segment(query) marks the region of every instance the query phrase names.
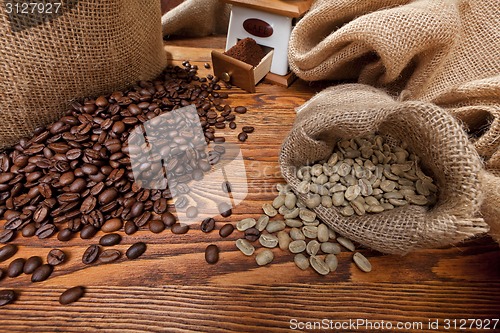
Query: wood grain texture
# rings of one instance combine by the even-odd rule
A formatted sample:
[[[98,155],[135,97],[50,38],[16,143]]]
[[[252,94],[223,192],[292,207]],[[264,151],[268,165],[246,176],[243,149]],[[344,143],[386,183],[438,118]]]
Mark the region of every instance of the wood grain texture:
[[[243,256],[233,244],[242,234],[237,232],[222,240],[216,231],[205,235],[199,230],[198,223],[194,223],[190,232],[184,235],[174,235],[168,230],[158,235],[143,230],[132,236],[125,235],[118,249],[125,250],[134,242],[143,241],[149,245],[146,253],[139,259],[132,261],[122,258],[117,263],[85,266],[81,262],[82,253],[91,244],[96,244],[102,233],[90,240],[82,240],[78,237],[67,243],[61,243],[54,237],[44,241],[19,237],[15,241],[21,248],[15,257],[44,256],[53,248],[63,248],[69,255],[67,262],[57,267],[49,280],[34,285],[26,275],[0,280],[0,289],[15,289],[19,296],[15,303],[0,308],[0,332],[286,332],[290,331],[290,320],[308,322],[326,319],[342,322],[359,319],[392,322],[422,322],[425,329],[401,330],[405,332],[437,332],[426,327],[429,320],[440,319],[442,332],[444,319],[500,318],[500,250],[490,237],[485,237],[442,249],[420,250],[403,257],[382,254],[364,249],[362,253],[369,258],[374,268],[372,273],[363,273],[352,264],[352,253],[344,252],[339,255],[339,267],[335,273],[322,277],[310,270],[302,271],[294,267],[292,254],[274,249],[275,259],[272,265],[258,268],[253,258]],[[242,218],[260,216],[262,204],[273,199],[276,193],[275,184],[282,181],[277,161],[280,145],[294,122],[294,109],[310,98],[319,88],[298,80],[288,89],[259,83],[256,94],[249,94],[235,87],[229,92],[231,105],[246,105],[250,111],[237,117],[238,127],[251,124],[257,128],[247,142],[241,144],[248,180],[248,196],[229,218],[217,218],[218,229],[226,222],[235,222]],[[210,45],[200,49],[201,40],[192,39],[184,42],[178,40],[166,46],[172,62],[176,64],[188,59],[199,66],[202,74],[210,73],[202,65],[210,59]],[[58,305],[60,292],[77,285],[86,285],[86,293],[80,301],[67,306]],[[217,244],[221,249],[220,262],[209,266],[204,260],[204,250],[208,244]],[[230,142],[236,143],[237,130],[222,130]],[[347,328],[330,332],[371,332],[375,330]],[[3,270],[13,258],[0,264]],[[214,46],[220,39],[214,38]]]

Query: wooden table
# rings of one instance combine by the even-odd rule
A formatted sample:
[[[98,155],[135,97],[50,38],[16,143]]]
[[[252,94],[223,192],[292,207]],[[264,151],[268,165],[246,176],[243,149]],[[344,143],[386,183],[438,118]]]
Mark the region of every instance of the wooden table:
[[[124,250],[134,242],[145,241],[149,246],[144,256],[134,261],[122,259],[114,264],[85,266],[81,262],[81,256],[86,247],[98,240],[86,241],[76,238],[65,245],[54,238],[47,241],[19,238],[14,242],[21,246],[17,256],[45,255],[52,248],[63,248],[69,255],[69,261],[56,268],[51,279],[33,285],[25,274],[17,278],[4,278],[0,283],[0,289],[14,288],[20,295],[15,303],[0,308],[0,332],[162,332],[166,331],[261,332],[284,332],[298,327],[299,323],[327,320],[323,324],[345,325],[331,332],[372,332],[376,329],[349,326],[349,320],[369,320],[373,326],[391,323],[396,331],[397,322],[422,323],[424,329],[401,329],[405,332],[444,331],[446,320],[460,327],[460,319],[492,319],[500,317],[500,251],[498,245],[486,237],[443,249],[418,251],[404,257],[384,255],[366,250],[361,251],[371,260],[374,268],[371,273],[363,273],[352,264],[352,253],[344,252],[339,255],[339,268],[335,273],[322,277],[311,270],[301,271],[293,263],[293,255],[276,250],[273,265],[258,268],[253,258],[244,257],[236,248],[234,241],[242,235],[237,231],[227,239],[221,239],[216,232],[205,234],[193,229],[187,235],[174,235],[167,230],[157,236],[146,230],[125,238],[118,248]],[[220,228],[223,221],[235,222],[242,218],[260,216],[262,204],[274,199],[274,184],[282,181],[277,160],[280,146],[294,120],[294,108],[302,104],[323,87],[296,81],[290,89],[264,84],[258,85],[256,94],[248,94],[237,88],[230,89],[230,105],[246,105],[250,111],[238,118],[239,126],[254,124],[256,131],[241,145],[249,180],[249,193],[247,199],[235,209],[231,217],[218,219]],[[210,49],[223,49],[224,38],[213,38],[168,41],[166,47],[170,58],[175,64],[187,59],[200,67],[201,74],[209,74],[202,65],[210,60]],[[81,300],[69,306],[60,306],[57,300],[62,291],[76,285],[85,285],[88,291]],[[216,265],[208,265],[204,260],[204,250],[208,243],[216,243],[221,249],[221,259]],[[439,320],[439,330],[429,330],[428,321]],[[234,140],[237,132],[227,135]]]

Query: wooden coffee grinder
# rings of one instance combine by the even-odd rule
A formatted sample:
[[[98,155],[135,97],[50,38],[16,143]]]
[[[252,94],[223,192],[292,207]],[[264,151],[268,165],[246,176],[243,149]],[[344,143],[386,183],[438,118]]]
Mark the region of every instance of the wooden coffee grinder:
[[[292,82],[295,76],[289,71],[288,56],[288,45],[291,33],[297,20],[301,18],[309,9],[314,0],[221,0],[232,5],[230,20],[225,49],[226,51],[232,47],[241,39],[249,37],[253,39],[264,49],[267,54],[258,66],[254,67],[216,51],[212,51],[212,57],[215,75],[237,86],[250,92],[255,92],[255,86],[265,75],[265,81],[271,83],[288,87]]]

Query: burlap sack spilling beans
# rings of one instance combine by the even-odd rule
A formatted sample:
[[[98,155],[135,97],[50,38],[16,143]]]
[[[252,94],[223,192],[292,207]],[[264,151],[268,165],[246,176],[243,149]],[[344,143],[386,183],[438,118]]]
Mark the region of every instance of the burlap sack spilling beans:
[[[161,16],[160,2],[156,0],[139,1],[127,0],[97,1],[80,0],[64,2],[58,15],[8,15],[5,10],[7,2],[0,1],[1,12],[0,21],[0,149],[12,145],[21,137],[30,135],[37,126],[44,125],[57,119],[66,109],[71,101],[85,96],[94,96],[123,88],[141,79],[149,80],[159,74],[166,65],[166,56],[163,46],[160,20]]]
[[[163,35],[178,35],[195,37],[206,36],[213,34],[223,34],[227,32],[230,13],[230,6],[219,0],[186,0],[162,16]]]
[[[482,218],[476,217],[482,201],[479,174],[482,168],[481,161],[460,125],[449,113],[430,103],[409,101],[405,102],[396,101],[390,96],[375,88],[359,84],[354,84],[328,88],[314,97],[300,108],[293,128],[283,144],[280,156],[280,164],[284,178],[295,190],[299,182],[295,172],[301,166],[326,159],[330,156],[338,140],[365,136],[376,131],[407,143],[410,150],[421,158],[421,165],[434,179],[439,189],[437,204],[431,209],[419,206],[409,205],[380,213],[346,218],[335,208],[318,207],[315,211],[321,219],[336,231],[368,247],[387,253],[403,254],[418,248],[439,247],[460,241],[475,235],[487,232],[489,228]]]

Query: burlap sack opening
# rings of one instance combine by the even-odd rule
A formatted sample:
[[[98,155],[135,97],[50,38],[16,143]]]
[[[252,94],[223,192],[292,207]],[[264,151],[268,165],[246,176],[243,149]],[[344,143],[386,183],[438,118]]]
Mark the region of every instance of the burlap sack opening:
[[[410,150],[421,158],[422,168],[429,170],[439,189],[438,203],[431,209],[410,205],[381,213],[345,218],[334,208],[327,209],[321,206],[315,210],[319,217],[336,231],[366,246],[385,253],[404,254],[414,249],[445,246],[488,231],[488,227],[482,218],[475,217],[482,201],[479,177],[481,161],[458,122],[449,114],[435,105],[421,102],[399,102],[379,90],[365,85],[354,84],[329,88],[320,93],[299,108],[297,118],[291,131],[284,142],[280,155],[280,164],[284,178],[296,190],[299,181],[295,174],[298,167],[329,158],[338,140],[364,136],[376,131],[407,143]]]
[[[140,1],[128,0],[98,1],[80,0],[63,3],[62,14],[46,21],[44,16],[24,18],[20,16],[11,18],[5,12],[0,17],[0,150],[15,143],[22,137],[30,135],[36,127],[53,122],[66,110],[72,100],[90,96],[96,96],[124,88],[138,80],[149,80],[161,73],[167,62],[166,53],[163,48],[160,1],[154,0]],[[5,9],[4,1],[0,1],[0,8]],[[12,27],[23,28],[23,24],[27,26],[19,31]]]

